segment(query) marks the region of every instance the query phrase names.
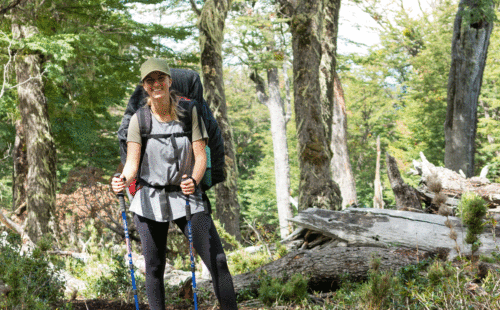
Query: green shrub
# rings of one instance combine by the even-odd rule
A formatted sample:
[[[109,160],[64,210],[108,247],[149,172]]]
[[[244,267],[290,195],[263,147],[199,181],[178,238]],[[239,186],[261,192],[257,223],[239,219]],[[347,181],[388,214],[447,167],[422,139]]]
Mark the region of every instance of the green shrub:
[[[462,195],[459,207],[461,211],[461,215],[463,223],[467,226],[467,232],[465,240],[466,243],[471,244],[472,255],[478,250],[481,244],[479,240],[479,236],[484,230],[483,220],[487,212],[487,208],[486,203],[481,197],[474,193],[470,192],[467,192]]]
[[[6,297],[0,300],[0,309],[18,309],[43,310],[52,308],[59,304],[64,296],[64,282],[59,275],[60,269],[50,263],[46,251],[50,246],[50,242],[46,239],[42,239],[38,244],[36,249],[30,254],[20,255],[21,245],[21,239],[18,235],[3,233],[0,237],[0,281],[6,284],[11,290]]]
[[[432,265],[429,266],[427,273],[427,277],[432,285],[439,285],[443,278],[447,278],[453,274],[453,271],[450,266],[439,261],[435,261]]]
[[[379,270],[380,264],[380,258],[373,258],[370,263],[371,267],[369,271],[368,280],[361,288],[360,297],[362,301],[367,309],[387,309],[389,301],[392,299],[392,296],[398,285],[398,279],[390,272],[382,272]]]
[[[239,250],[231,253],[231,255],[228,255],[228,266],[230,271],[232,275],[240,274],[252,271],[270,262],[270,258],[266,251],[263,249],[260,251],[252,253],[248,253],[243,250]]]
[[[268,276],[264,277],[260,284],[259,291],[259,299],[265,304],[269,306],[277,302],[299,302],[307,297],[308,279],[301,274],[295,274],[285,283],[279,279],[275,279]]]
[[[92,295],[92,297],[126,301],[130,302],[133,297],[132,290],[132,285],[130,271],[127,264],[122,256],[117,255],[112,257],[112,260],[110,264],[111,269],[109,273],[104,273],[95,278],[89,278],[87,282],[88,287],[87,289],[87,293]],[[145,285],[143,277],[142,277],[135,273],[136,286],[141,293]]]

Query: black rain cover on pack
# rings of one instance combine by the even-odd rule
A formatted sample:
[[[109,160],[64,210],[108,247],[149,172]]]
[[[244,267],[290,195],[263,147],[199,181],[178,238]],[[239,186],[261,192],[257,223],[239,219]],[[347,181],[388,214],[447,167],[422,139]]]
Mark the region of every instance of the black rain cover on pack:
[[[199,75],[195,71],[183,69],[170,69],[172,81],[171,90],[175,90],[183,96],[192,100],[197,109],[199,116],[204,122],[209,137],[208,142],[208,147],[210,151],[207,155],[207,171],[201,184],[204,191],[209,189],[214,185],[225,180],[224,171],[224,142],[217,122],[203,97],[203,87]],[[128,129],[131,117],[135,114],[138,109],[145,105],[148,95],[142,86],[138,85],[130,98],[117,134],[119,138],[121,162],[125,166],[127,145],[126,145]]]

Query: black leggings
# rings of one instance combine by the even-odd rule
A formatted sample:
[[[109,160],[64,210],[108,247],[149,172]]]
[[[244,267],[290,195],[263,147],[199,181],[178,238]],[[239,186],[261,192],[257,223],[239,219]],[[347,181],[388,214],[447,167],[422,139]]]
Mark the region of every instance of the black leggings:
[[[210,271],[216,296],[223,310],[230,309],[237,309],[236,298],[231,275],[228,268],[225,254],[218,234],[210,215],[202,212],[192,215],[191,221],[193,238],[193,245],[203,261]],[[149,305],[151,310],[165,310],[165,298],[164,275],[166,260],[166,254],[167,234],[169,226],[169,222],[158,222],[143,217],[136,214],[134,218],[137,230],[139,231],[146,268],[146,290],[148,297]],[[185,216],[174,221],[187,238],[188,235],[187,221]]]

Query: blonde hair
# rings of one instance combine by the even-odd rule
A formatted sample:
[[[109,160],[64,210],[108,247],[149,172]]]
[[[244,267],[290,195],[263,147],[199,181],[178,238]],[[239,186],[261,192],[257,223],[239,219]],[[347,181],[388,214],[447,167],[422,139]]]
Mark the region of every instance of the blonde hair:
[[[171,116],[172,120],[174,120],[178,121],[179,117],[183,115],[178,106],[179,99],[177,95],[176,91],[172,90],[171,92],[170,90],[170,103],[168,107],[167,113]],[[146,104],[151,107],[152,103],[152,98],[147,96],[147,100]]]

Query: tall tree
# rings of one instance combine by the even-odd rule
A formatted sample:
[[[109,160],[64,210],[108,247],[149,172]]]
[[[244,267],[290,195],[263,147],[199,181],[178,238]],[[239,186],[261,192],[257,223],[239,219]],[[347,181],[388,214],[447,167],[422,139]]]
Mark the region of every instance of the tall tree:
[[[285,104],[280,91],[279,67],[283,64],[283,75],[287,84],[285,55],[290,46],[288,39],[290,35],[282,30],[288,26],[277,17],[276,6],[272,4],[259,6],[255,3],[246,3],[246,7],[240,13],[234,24],[238,32],[242,34],[236,42],[232,42],[231,50],[240,60],[244,64],[251,68],[250,79],[254,82],[258,101],[269,109],[270,129],[273,147],[274,167],[274,175],[277,207],[281,238],[286,238],[291,231],[292,225],[287,219],[293,216],[290,201],[290,173],[289,154],[286,128],[291,112],[289,100]],[[267,76],[267,91],[265,81],[260,75],[260,71],[265,71]]]
[[[320,69],[322,57],[322,41],[324,37],[324,26],[325,11],[330,1],[335,5],[336,0],[291,1],[281,0],[283,11],[290,19],[290,27],[292,35],[294,92],[295,113],[298,139],[300,170],[299,201],[299,209],[303,210],[312,207],[331,209],[340,209],[342,201],[340,190],[338,186],[332,179],[330,164],[332,156],[330,148],[331,135],[329,137],[331,122],[331,105],[321,90],[320,77]]]
[[[19,106],[26,144],[26,151],[28,170],[26,183],[27,208],[28,212],[26,226],[29,237],[35,242],[44,234],[51,232],[50,221],[56,228],[55,206],[56,184],[56,152],[54,140],[51,131],[47,103],[44,93],[44,84],[42,78],[43,55],[32,50],[26,48],[16,55],[15,66]],[[15,8],[12,13],[14,19],[12,23],[12,30],[13,38],[20,41],[28,40],[39,33],[37,27],[33,24],[34,16],[30,14],[26,15],[25,12],[36,12],[35,1],[26,1],[23,5]]]
[[[332,157],[330,162],[333,180],[339,185],[342,197],[342,208],[357,202],[355,182],[351,167],[347,145],[347,122],[344,96],[340,80],[337,74],[337,60],[336,62],[339,14],[341,4],[340,0],[325,1],[325,19],[323,25],[322,55],[320,71],[320,82],[322,89],[322,93],[325,99],[325,113],[327,124],[332,124],[327,133],[331,138],[330,146],[332,153]]]
[[[220,127],[224,141],[225,155],[225,170],[226,180],[222,183],[215,185],[216,201],[216,216],[223,224],[227,232],[236,237],[236,239],[241,241],[240,222],[240,206],[237,197],[237,168],[231,128],[228,120],[223,75],[222,46],[224,35],[225,20],[231,5],[231,0],[209,0],[205,1],[200,11],[193,0],[190,0],[193,10],[198,16],[198,27],[200,32],[199,39],[201,54],[200,58],[204,85],[205,97]]]
[[[284,103],[280,94],[279,87],[278,68],[267,68],[267,77],[269,93],[268,96],[265,87],[264,81],[255,71],[250,77],[256,85],[257,95],[260,102],[268,107],[271,119],[271,132],[273,143],[276,189],[276,196],[281,239],[285,239],[291,231],[292,227],[287,219],[293,217],[290,201],[290,170],[288,152],[288,146],[286,134],[286,121]]]
[[[495,18],[493,0],[461,0],[459,5],[454,24],[451,54],[451,65],[449,73],[448,86],[447,109],[445,124],[445,166],[457,172],[461,170],[469,177],[474,176],[475,141],[476,137],[478,100],[480,93],[490,38]]]

